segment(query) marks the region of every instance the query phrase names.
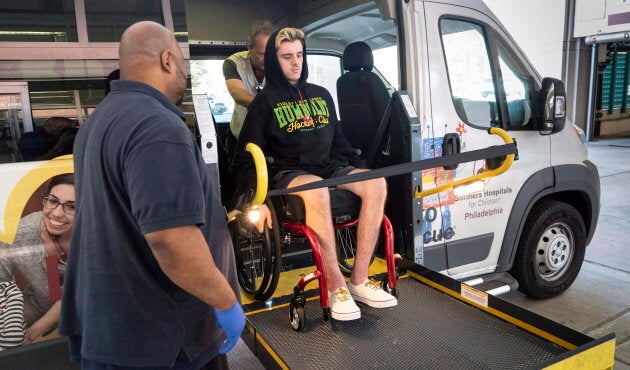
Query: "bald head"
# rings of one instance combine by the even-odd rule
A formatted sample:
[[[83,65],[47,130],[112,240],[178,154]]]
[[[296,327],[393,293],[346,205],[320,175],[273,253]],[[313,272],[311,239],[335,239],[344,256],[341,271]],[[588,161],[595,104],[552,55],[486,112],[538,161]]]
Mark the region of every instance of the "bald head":
[[[183,74],[185,90],[186,76],[184,69],[185,60],[173,33],[161,24],[149,21],[142,21],[132,25],[123,33],[119,48],[120,80],[133,80],[148,84],[162,92],[174,101],[182,97],[172,95],[182,95],[177,90],[181,89],[181,79]]]
[[[170,50],[176,45],[176,41],[170,30],[157,23],[149,21],[142,21],[132,25],[123,33],[119,48],[119,52],[121,71],[121,76],[124,80],[126,75],[137,73],[136,69],[150,67],[154,67],[159,65],[160,55],[163,51]]]

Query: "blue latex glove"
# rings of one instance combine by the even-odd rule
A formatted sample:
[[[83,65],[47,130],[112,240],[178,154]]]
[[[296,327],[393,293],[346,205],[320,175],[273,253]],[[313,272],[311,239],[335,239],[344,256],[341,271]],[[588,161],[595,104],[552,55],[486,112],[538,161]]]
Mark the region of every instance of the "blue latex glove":
[[[219,327],[223,329],[227,336],[227,339],[220,349],[220,354],[224,354],[231,350],[236,344],[245,326],[245,318],[244,313],[238,301],[237,300],[232,307],[224,311],[213,310]]]

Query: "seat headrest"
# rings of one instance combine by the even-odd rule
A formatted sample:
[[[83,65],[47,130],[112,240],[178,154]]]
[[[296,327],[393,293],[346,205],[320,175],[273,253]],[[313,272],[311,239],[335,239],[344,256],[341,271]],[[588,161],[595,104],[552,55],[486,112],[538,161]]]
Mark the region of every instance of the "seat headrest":
[[[358,42],[354,42],[346,46],[343,55],[343,64],[344,70],[354,71],[359,70],[371,71],[374,64],[372,51],[368,44],[359,40]]]

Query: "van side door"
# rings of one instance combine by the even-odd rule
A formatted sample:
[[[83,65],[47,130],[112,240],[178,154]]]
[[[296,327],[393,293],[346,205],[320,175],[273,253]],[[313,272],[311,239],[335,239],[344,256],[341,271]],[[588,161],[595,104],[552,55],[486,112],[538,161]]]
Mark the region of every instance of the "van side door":
[[[441,155],[441,145],[444,135],[455,132],[460,138],[463,152],[501,144],[501,140],[486,133],[489,127],[499,127],[509,131],[518,143],[519,158],[507,173],[485,181],[481,189],[466,194],[466,189],[449,190],[422,200],[424,228],[423,235],[424,248],[443,248],[445,256],[445,267],[438,269],[456,277],[462,277],[495,271],[510,214],[522,184],[550,166],[550,139],[538,132],[533,119],[534,99],[541,80],[506,32],[493,18],[474,8],[434,2],[424,2],[424,20],[416,12],[411,18],[413,22],[425,22],[430,86],[424,93],[431,96],[431,119],[422,123],[423,158]],[[455,170],[434,169],[423,172],[423,189],[471,176],[485,170],[483,160],[459,165]]]

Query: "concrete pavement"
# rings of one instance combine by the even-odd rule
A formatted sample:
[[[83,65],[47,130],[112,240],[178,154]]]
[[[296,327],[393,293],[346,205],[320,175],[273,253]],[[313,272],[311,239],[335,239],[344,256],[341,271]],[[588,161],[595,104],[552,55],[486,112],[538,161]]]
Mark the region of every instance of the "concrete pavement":
[[[501,297],[522,307],[595,338],[612,332],[616,332],[615,370],[630,370],[630,138],[597,141],[588,143],[589,159],[597,165],[600,174],[601,188],[601,210],[596,232],[587,250],[581,271],[572,287],[559,297],[543,301],[533,300],[518,291]]]

